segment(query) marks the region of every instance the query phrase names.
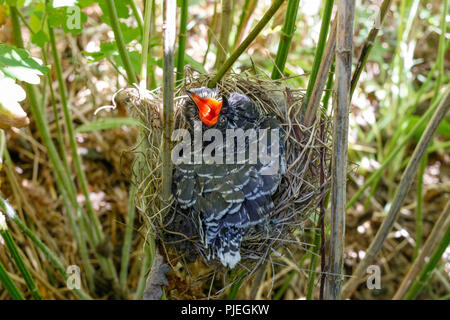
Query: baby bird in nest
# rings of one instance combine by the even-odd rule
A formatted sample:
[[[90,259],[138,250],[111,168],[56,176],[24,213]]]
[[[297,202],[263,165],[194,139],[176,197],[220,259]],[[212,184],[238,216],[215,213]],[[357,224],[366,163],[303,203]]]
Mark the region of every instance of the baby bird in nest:
[[[272,196],[277,190],[286,167],[284,133],[278,120],[274,117],[263,113],[255,102],[245,95],[233,92],[228,97],[219,94],[219,90],[202,87],[186,91],[188,97],[183,108],[183,114],[189,128],[182,140],[173,149],[172,156],[174,163],[173,192],[182,214],[192,218],[208,261],[217,259],[226,267],[233,269],[241,259],[241,244],[246,233],[257,227],[262,227],[269,222],[274,208]]]

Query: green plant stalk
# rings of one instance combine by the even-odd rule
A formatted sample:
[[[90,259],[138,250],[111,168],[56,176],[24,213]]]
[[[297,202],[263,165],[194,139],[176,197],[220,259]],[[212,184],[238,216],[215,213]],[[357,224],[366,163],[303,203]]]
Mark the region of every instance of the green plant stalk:
[[[418,255],[421,246],[423,234],[423,228],[422,205],[423,201],[422,198],[423,178],[424,172],[427,164],[428,158],[427,153],[422,160],[419,168],[417,180],[416,199],[417,203],[416,210],[416,221],[415,240],[415,244],[413,256],[413,262]]]
[[[308,104],[308,102],[311,95],[320,65],[325,47],[326,45],[326,41],[329,28],[334,0],[326,0],[324,8],[319,38],[314,58],[313,67],[309,78],[308,83],[306,94],[304,98],[303,105],[305,109]]]
[[[26,226],[19,218],[14,210],[8,202],[1,197],[0,198],[0,207],[6,214],[19,228],[25,235],[29,237],[32,241],[43,253],[47,258],[59,272],[66,281],[68,276],[63,265],[54,253],[35,235],[33,231]],[[81,299],[91,299],[91,297],[81,289],[74,289],[75,294]]]
[[[316,270],[318,260],[317,255],[318,252],[321,244],[321,238],[316,234],[318,233],[314,230],[312,231],[314,232],[313,239],[313,243],[314,245],[313,250],[313,254],[311,254],[311,264],[309,277],[307,293],[306,298],[308,300],[312,300],[313,298],[313,294],[315,278],[316,274],[315,270]]]
[[[245,0],[239,22],[237,28],[233,45],[233,49],[237,46],[239,39],[243,29],[245,20],[248,13],[249,5],[252,0]]]
[[[448,247],[450,243],[450,228],[448,228],[443,238],[438,247],[431,257],[429,261],[426,265],[418,278],[410,287],[406,293],[404,299],[409,300],[415,299],[420,292],[428,281],[437,265],[441,259],[443,254]]]
[[[384,161],[379,168],[370,175],[370,176],[347,203],[347,209],[351,207],[360,197],[363,193],[365,189],[373,183],[382,172],[391,162],[407,143],[414,135],[425,122],[430,118],[434,111],[438,106],[439,102],[442,98],[444,94],[442,93],[431,105],[425,113],[417,123],[397,145],[395,149],[386,157]]]
[[[438,75],[435,87],[435,91],[434,98],[436,98],[439,93],[440,87],[441,89],[442,79],[444,75],[444,62],[445,52],[444,48],[446,40],[445,39],[445,35],[447,30],[446,26],[446,18],[448,11],[448,0],[444,1],[443,1],[442,5],[441,26],[441,32],[439,40],[438,55],[437,66],[438,64]]]
[[[184,77],[184,55],[186,47],[186,38],[188,18],[188,8],[189,0],[181,0],[181,14],[179,31],[178,44],[177,68],[176,81],[176,85],[180,83]]]
[[[231,67],[234,63],[253,41],[261,31],[267,24],[283,3],[286,0],[275,0],[259,22],[239,46],[239,47],[235,49],[231,55],[225,62],[214,77],[208,84],[208,88],[214,88],[219,80],[220,81],[223,76]]]
[[[24,296],[23,295],[17,287],[13,281],[8,274],[5,268],[1,262],[0,263],[0,280],[3,285],[10,295],[12,299],[17,300],[25,300]]]
[[[129,84],[138,83],[131,61],[129,57],[120,27],[119,20],[117,14],[116,8],[113,0],[105,0],[108,9],[108,13],[111,23],[112,28],[114,33],[117,46],[119,53],[127,74]]]
[[[61,192],[62,196],[72,228],[85,267],[87,271],[87,276],[88,280],[92,280],[93,268],[88,257],[86,245],[81,239],[81,237],[73,215],[73,209],[69,204],[70,202],[66,190],[70,195],[70,190],[74,189],[74,187],[67,175],[64,173],[64,169],[55,146],[51,138],[50,132],[46,121],[38,106],[36,88],[26,82],[25,87],[28,99],[30,104],[30,108],[43,142],[47,149],[49,158],[55,171],[55,179],[58,187]],[[23,43],[22,36],[20,32],[20,24],[17,17],[17,8],[11,5],[11,15],[16,45],[20,48],[23,48]],[[75,205],[77,204],[76,199],[74,199]],[[19,33],[15,31],[19,29]]]
[[[134,15],[141,33],[142,36],[143,34],[143,21],[142,14],[137,5],[135,1],[136,0],[131,0],[130,2],[130,6]]]
[[[153,35],[155,34],[156,26],[155,22],[156,20],[156,2],[155,0],[151,0],[152,2],[151,16],[150,25],[150,29],[149,34]],[[148,87],[152,90],[156,88],[157,86],[156,76],[155,75],[154,68],[151,68],[149,83]],[[150,53],[152,56],[156,54],[153,53],[153,48],[150,48]]]
[[[60,159],[62,159],[66,172],[66,176],[71,174],[70,166],[67,159],[68,159],[65,147],[63,136],[62,128],[60,123],[59,118],[57,107],[56,100],[52,84],[53,82],[52,76],[49,71],[47,78],[49,83],[50,99],[51,97],[52,108],[55,120],[57,136],[58,145],[60,154]],[[42,52],[44,64],[47,65],[48,61],[46,49],[43,49]]]
[[[52,49],[53,60],[59,86],[62,108],[64,115],[65,123],[68,135],[74,163],[76,174],[84,196],[89,218],[83,215],[83,220],[88,237],[92,247],[95,247],[99,243],[104,240],[104,235],[100,221],[94,210],[90,199],[87,179],[83,169],[81,159],[79,155],[71,116],[68,104],[66,92],[66,88],[62,73],[61,61],[58,54],[54,32],[52,27],[48,24],[49,37]],[[95,252],[100,264],[106,273],[118,282],[119,282],[118,276],[113,263],[112,258],[106,258]],[[93,232],[88,232],[92,226]]]
[[[94,234],[93,238],[91,233],[87,232],[89,240],[91,241],[91,246],[95,247],[100,242],[104,240],[104,236],[101,224],[99,219],[93,208],[89,195],[87,179],[84,171],[82,167],[82,163],[78,152],[76,140],[66,94],[66,88],[62,73],[61,61],[60,61],[56,46],[56,42],[53,28],[48,24],[49,37],[52,49],[53,59],[54,64],[59,86],[62,107],[64,115],[65,123],[68,135],[74,163],[76,174],[84,196],[89,218],[85,217],[84,218],[86,232],[91,227],[93,227]],[[105,259],[99,255],[97,255],[104,270],[108,275],[114,278],[118,281],[118,277],[111,258]]]
[[[146,1],[145,7],[144,22],[144,29],[141,58],[142,56],[141,65],[141,82],[140,86],[143,90],[147,84],[147,66],[149,47],[149,42],[151,25],[151,21],[152,9],[151,7],[152,1]]]
[[[128,269],[130,254],[132,236],[134,223],[135,211],[135,205],[136,185],[133,183],[130,188],[129,195],[129,200],[128,213],[125,232],[124,241],[122,249],[121,265],[120,274],[120,285],[123,292],[125,292],[127,284],[128,273]]]
[[[326,110],[328,110],[329,103],[329,99],[331,95],[333,87],[334,79],[335,66],[334,62],[332,62],[325,89],[325,91],[322,102],[323,108]]]
[[[136,290],[135,296],[135,300],[140,300],[142,299],[146,284],[146,276],[153,261],[155,247],[154,240],[150,239],[151,242],[148,244],[144,244],[144,251],[143,258],[141,266],[140,274]]]
[[[294,34],[295,28],[295,24],[300,0],[288,0],[285,21],[282,30],[278,47],[277,54],[275,60],[275,64],[272,71],[271,79],[276,80],[282,78],[288,54],[290,50],[291,41]]]
[[[3,229],[0,224],[0,234],[4,241],[9,251],[24,279],[34,299],[38,300],[42,299],[38,288],[32,276],[20,254],[17,246],[11,234],[7,228]]]

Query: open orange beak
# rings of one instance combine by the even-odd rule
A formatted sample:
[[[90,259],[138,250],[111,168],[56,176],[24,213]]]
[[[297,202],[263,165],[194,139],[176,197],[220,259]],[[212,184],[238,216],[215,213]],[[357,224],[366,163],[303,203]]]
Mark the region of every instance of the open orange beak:
[[[190,97],[197,107],[199,111],[199,115],[200,119],[205,125],[210,126],[215,125],[218,120],[222,106],[222,101],[218,101],[214,99],[210,98],[203,98],[192,92],[188,90],[186,90],[187,95]]]

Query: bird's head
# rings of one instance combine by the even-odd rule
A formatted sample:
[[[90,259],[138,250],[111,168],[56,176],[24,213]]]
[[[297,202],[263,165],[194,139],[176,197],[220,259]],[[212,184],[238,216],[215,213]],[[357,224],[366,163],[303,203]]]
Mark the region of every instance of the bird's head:
[[[228,101],[225,96],[219,96],[218,90],[214,89],[200,88],[201,89],[185,90],[189,98],[187,105],[188,110],[186,110],[191,116],[188,118],[201,120],[204,125],[208,128],[212,128],[225,129],[227,125],[227,113],[229,109]]]

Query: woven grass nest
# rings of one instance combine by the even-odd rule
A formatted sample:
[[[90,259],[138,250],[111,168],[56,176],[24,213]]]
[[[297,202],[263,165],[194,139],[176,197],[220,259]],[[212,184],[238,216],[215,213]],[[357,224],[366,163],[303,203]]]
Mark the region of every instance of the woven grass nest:
[[[312,126],[306,127],[298,122],[299,112],[303,99],[302,90],[288,89],[283,83],[243,73],[226,75],[218,84],[219,91],[227,96],[232,92],[244,94],[256,102],[262,112],[276,116],[282,124],[285,135],[287,169],[280,186],[273,197],[275,205],[268,224],[263,227],[253,227],[245,233],[241,246],[241,260],[237,267],[240,278],[228,278],[222,291],[233,282],[244,278],[249,279],[264,262],[274,263],[289,250],[296,249],[304,252],[308,249],[301,232],[293,232],[308,227],[314,227],[308,217],[317,212],[321,200],[329,189],[329,182],[331,142],[331,122],[320,109],[321,116],[317,117]],[[221,274],[230,274],[218,261],[207,261],[206,253],[199,236],[199,218],[195,216],[187,216],[180,211],[175,200],[168,205],[161,200],[162,186],[161,172],[162,128],[162,90],[157,90],[142,92],[135,88],[129,88],[117,93],[114,101],[126,105],[130,114],[144,124],[135,152],[141,160],[134,166],[134,178],[137,189],[136,206],[148,224],[148,230],[157,241],[161,253],[166,256],[167,263],[178,270],[186,269],[183,274],[191,276],[193,280]],[[205,87],[212,76],[192,72],[186,74],[183,84],[176,89],[174,104],[174,129],[187,127],[181,111],[186,99],[185,89]],[[203,265],[209,271],[197,276],[189,266],[195,261]]]

